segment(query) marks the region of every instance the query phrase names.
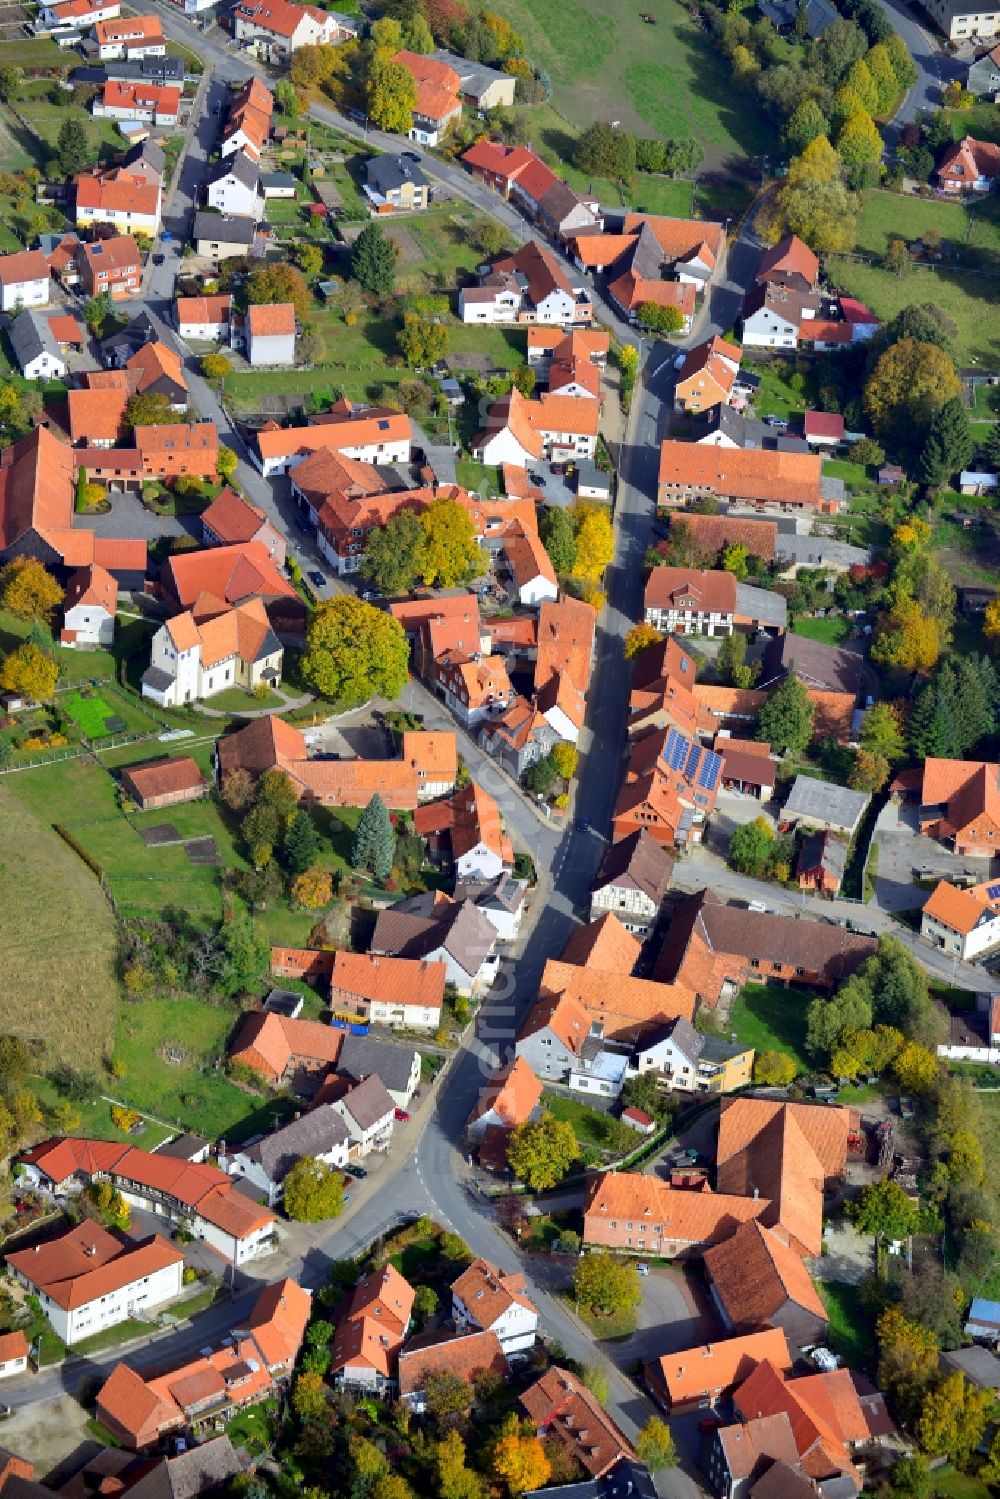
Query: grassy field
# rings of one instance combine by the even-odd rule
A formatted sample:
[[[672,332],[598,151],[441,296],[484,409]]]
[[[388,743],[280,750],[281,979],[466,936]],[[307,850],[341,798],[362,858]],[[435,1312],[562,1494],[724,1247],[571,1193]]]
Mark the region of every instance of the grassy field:
[[[78,1133],[82,1136],[133,1144],[150,1152],[172,1137],[176,1131],[147,1119],[141,1132],[127,1135],[115,1125],[111,1117],[111,1105],[101,1096],[87,1103],[74,1105],[82,1117]],[[44,1078],[36,1077],[30,1080],[31,1089],[44,1108],[52,1108],[60,1102],[60,1098],[51,1084]],[[120,1086],[119,1081],[108,1079],[107,1090],[114,1096],[119,1096]]]
[[[74,54],[63,52],[55,41],[48,38],[28,38],[15,41],[0,41],[0,68],[18,66],[29,70],[39,68],[67,68]]]
[[[961,365],[976,362],[993,369],[1000,358],[1000,285],[995,274],[1000,261],[1000,201],[993,195],[987,203],[977,205],[970,214],[961,205],[878,192],[867,194],[859,221],[858,251],[881,256],[891,235],[913,242],[927,227],[937,227],[950,257],[929,269],[912,268],[900,277],[877,267],[831,257],[827,265],[832,280],[843,290],[860,298],[886,321],[909,303],[934,301],[955,320],[959,329],[957,352]]]
[[[503,493],[502,471],[497,468],[483,465],[473,460],[460,459],[456,463],[456,479],[459,484],[468,489],[480,492],[485,488],[490,495],[499,495]]]
[[[958,1472],[949,1464],[931,1473],[931,1493],[934,1499],[988,1499],[993,1491],[975,1476]]]
[[[74,106],[33,99],[26,99],[18,102],[17,109],[48,148],[54,148],[61,128],[67,117],[72,116],[81,120],[84,125],[90,145],[98,159],[105,160],[125,149],[126,143],[113,120],[93,117],[87,110]]]
[[[794,634],[829,645],[838,645],[846,634],[848,627],[847,622],[840,616],[829,618],[818,618],[807,616],[796,616],[790,628]]]
[[[37,1037],[46,1043],[46,1057],[97,1070],[102,1057],[110,1053],[118,1009],[118,990],[115,973],[117,935],[112,915],[95,876],[51,828],[58,816],[43,793],[20,794],[36,776],[51,778],[49,770],[6,775],[0,783],[0,822],[5,832],[0,867],[4,889],[4,981],[0,995],[0,1030],[30,1039]]]
[[[553,78],[553,105],[576,131],[596,120],[620,120],[624,128],[671,137],[697,137],[711,166],[770,150],[774,139],[763,117],[734,90],[728,61],[674,0],[658,0],[655,27],[643,24],[639,7],[623,7],[614,0],[497,0],[497,7],[524,37],[527,54]],[[542,139],[531,144],[555,146],[554,141]]]
[[[757,1051],[778,1050],[787,1052],[793,1056],[802,1072],[810,1068],[804,1053],[806,1030],[806,1011],[813,996],[809,991],[772,984],[762,985],[746,985],[734,1002],[730,1014],[729,1029],[734,1031],[739,1042],[753,1046]]]
[[[871,1366],[874,1356],[871,1316],[863,1304],[861,1291],[858,1286],[846,1283],[817,1281],[816,1285],[829,1317],[828,1343],[832,1350],[841,1356],[848,1367],[859,1369]]]
[[[590,1146],[605,1150],[610,1147],[613,1133],[619,1129],[618,1122],[605,1112],[593,1108],[575,1099],[558,1094],[546,1095],[544,1105],[556,1118],[571,1123],[581,1147]]]

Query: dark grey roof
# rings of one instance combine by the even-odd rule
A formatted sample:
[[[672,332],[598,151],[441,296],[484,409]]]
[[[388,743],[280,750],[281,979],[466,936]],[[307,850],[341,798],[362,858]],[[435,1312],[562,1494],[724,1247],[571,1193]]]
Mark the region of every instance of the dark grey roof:
[[[657,1491],[648,1469],[634,1459],[622,1458],[601,1479],[593,1479],[527,1492],[522,1499],[657,1499]]]
[[[274,631],[269,628],[262,639],[260,646],[254,658],[255,661],[262,660],[282,650],[281,643]]]
[[[414,1048],[369,1036],[364,1037],[346,1033],[337,1062],[337,1071],[357,1080],[376,1076],[386,1089],[402,1092],[408,1088],[413,1067]]]
[[[388,1115],[393,1113],[395,1105],[379,1075],[371,1074],[361,1081],[344,1096],[340,1103],[352,1117],[362,1131],[369,1129]]]
[[[52,1499],[52,1491],[40,1483],[33,1480],[26,1479],[16,1474],[12,1474],[5,1480],[4,1491],[13,1499]]]
[[[814,567],[829,566],[849,567],[855,565],[869,565],[873,559],[871,549],[854,546],[838,538],[784,533],[778,532],[775,543],[775,554],[778,559]]]
[[[169,673],[162,669],[151,665],[144,672],[141,680],[143,684],[157,691],[166,691],[172,684],[174,679]]]
[[[764,588],[738,582],[736,586],[736,614],[758,621],[767,626],[786,627],[788,611],[787,599],[782,595]]]
[[[764,667],[759,685],[763,688],[793,670],[798,674],[806,685],[822,690],[851,693],[856,696],[861,686],[863,663],[861,654],[789,633],[771,642],[764,655]]]
[[[486,881],[468,880],[457,881],[455,889],[455,899],[459,901],[470,900],[481,910],[498,909],[512,913],[521,907],[526,896],[527,881],[517,880],[508,872],[504,871],[494,879]]]
[[[296,187],[298,181],[292,173],[280,172],[260,173],[260,183],[263,188],[283,188]]]
[[[291,1019],[297,1019],[303,1007],[304,999],[302,994],[292,991],[287,991],[274,987],[266,996],[263,1005],[264,1012],[276,1013]]]
[[[782,820],[790,820],[796,816],[830,822],[842,827],[853,828],[863,815],[870,799],[869,794],[800,774],[796,777],[782,811]]]
[[[685,1017],[681,1016],[658,1028],[643,1040],[641,1049],[645,1051],[666,1040],[671,1040],[687,1057],[696,1062],[703,1052],[707,1038],[699,1032]]]
[[[209,1142],[205,1138],[193,1133],[183,1133],[163,1145],[156,1151],[157,1155],[191,1161],[207,1149]]]
[[[162,177],[166,164],[166,157],[162,148],[154,140],[148,139],[131,148],[126,154],[121,165],[127,168],[141,162],[147,165]]]
[[[272,1183],[279,1184],[299,1158],[327,1154],[335,1145],[346,1144],[349,1138],[347,1128],[339,1114],[329,1105],[320,1105],[253,1144],[244,1152],[249,1159],[258,1163]]]
[[[740,449],[779,451],[805,453],[810,451],[808,444],[802,439],[791,437],[777,431],[761,420],[748,417],[726,404],[719,404],[708,411],[696,424],[692,434],[694,440],[700,442],[720,432]]]
[[[156,82],[180,85],[184,82],[185,72],[183,59],[169,56],[146,56],[136,60],[126,59],[107,61],[104,65],[105,76],[110,80],[119,81]]]
[[[47,318],[38,312],[28,309],[18,314],[8,327],[8,334],[13,352],[23,373],[27,365],[41,354],[46,353],[55,360],[62,361],[62,355]]]
[[[812,40],[822,35],[832,22],[838,18],[838,11],[826,0],[805,0],[807,16],[807,34]],[[798,9],[798,0],[758,0],[758,10],[778,28],[791,27],[795,22]]]
[[[128,1489],[128,1493],[138,1499],[196,1499],[200,1495],[221,1487],[243,1472],[243,1466],[229,1438],[224,1435],[198,1445],[179,1455],[161,1460],[154,1468]]]
[[[473,96],[477,102],[493,83],[499,80],[507,80],[510,76],[488,66],[459,56],[445,49],[439,49],[430,54],[432,58],[450,67],[458,74],[462,88],[462,92]]]
[[[130,321],[124,328],[102,340],[100,345],[103,353],[122,350],[127,354],[134,351],[148,343],[159,339],[159,332],[148,313],[144,311]]]
[[[420,897],[400,902],[379,914],[371,946],[372,952],[423,959],[443,947],[467,975],[476,975],[496,944],[496,932],[488,918],[469,900],[451,904],[432,914],[430,909],[433,899],[432,893],[428,898]]]
[[[848,845],[824,831],[817,831],[802,842],[796,869],[800,874],[812,869],[821,868],[842,880],[846,866],[848,850]]]
[[[255,224],[252,217],[227,215],[202,211],[195,215],[193,237],[196,242],[204,240],[220,243],[252,246],[255,235]]]
[[[939,1358],[949,1369],[961,1371],[971,1383],[982,1389],[1000,1390],[1000,1359],[986,1348],[979,1346],[970,1347],[942,1353]],[[10,1480],[3,1491],[7,1492]]]
[[[208,184],[212,185],[231,176],[238,182],[250,189],[257,189],[259,176],[257,167],[244,151],[237,151],[226,157],[221,159],[209,175]]]
[[[371,158],[366,165],[366,172],[369,183],[383,195],[400,188],[408,181],[418,187],[428,186],[428,180],[417,165],[407,158],[388,154]]]

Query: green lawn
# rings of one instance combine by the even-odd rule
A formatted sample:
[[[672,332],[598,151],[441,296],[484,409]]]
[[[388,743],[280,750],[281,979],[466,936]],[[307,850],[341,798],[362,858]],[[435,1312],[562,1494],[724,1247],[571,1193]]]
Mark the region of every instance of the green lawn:
[[[239,715],[262,710],[280,708],[284,700],[281,696],[271,690],[259,697],[241,688],[233,687],[213,696],[210,701],[210,707]]]
[[[121,1345],[133,1339],[148,1336],[154,1325],[150,1322],[129,1319],[107,1328],[91,1337],[74,1344],[72,1350],[74,1356],[88,1357]]]
[[[871,1366],[874,1356],[871,1312],[864,1304],[860,1287],[846,1283],[817,1281],[816,1285],[830,1320],[827,1341],[831,1349],[842,1357],[848,1367],[859,1369]]]
[[[931,1493],[934,1499],[987,1499],[994,1492],[975,1476],[958,1472],[949,1464],[931,1473]]]
[[[64,52],[52,38],[41,37],[0,42],[0,67],[19,66],[26,69],[41,68],[67,68],[74,54]]]
[[[83,124],[95,159],[106,160],[125,149],[126,143],[113,120],[93,117],[87,110],[68,104],[58,104],[32,99],[19,102],[18,110],[49,151],[54,148],[62,125],[68,116],[78,118]]]
[[[800,1071],[807,1071],[810,1065],[804,1053],[806,1030],[806,1012],[813,995],[810,991],[773,984],[759,985],[747,984],[733,1003],[728,1028],[733,1031],[740,1043],[753,1046],[757,1051],[778,1050],[790,1053],[799,1065]]]
[[[571,1304],[579,1317],[594,1338],[603,1341],[621,1340],[632,1335],[636,1331],[637,1319],[635,1310],[604,1315],[578,1305],[570,1298]]]
[[[82,1117],[78,1133],[83,1137],[126,1142],[148,1151],[154,1150],[174,1135],[175,1131],[148,1120],[140,1133],[126,1134],[113,1123],[110,1112],[111,1106],[105,1099],[98,1097],[87,1103],[74,1105]],[[35,1077],[30,1080],[30,1088],[44,1108],[53,1108],[61,1099],[47,1079]],[[116,1079],[101,1079],[99,1085],[114,1096],[118,1096],[120,1085]]]
[[[502,495],[504,491],[502,479],[502,471],[498,468],[483,465],[473,460],[459,459],[456,463],[456,482],[470,491],[475,490],[482,494],[484,487],[490,496]]]
[[[552,76],[554,107],[578,131],[596,120],[620,119],[624,128],[671,137],[696,136],[715,165],[726,159],[773,150],[773,131],[751,101],[734,89],[730,65],[720,50],[674,0],[660,0],[655,7],[656,27],[643,24],[639,7],[624,7],[616,0],[497,0],[497,9],[509,18],[526,42],[526,54]],[[532,144],[559,148],[543,128]]]
[[[863,464],[843,459],[824,459],[822,466],[823,475],[842,478],[849,487],[858,487],[866,485],[870,482],[868,470]]]
[[[796,616],[790,626],[791,633],[830,645],[838,645],[848,632],[848,622],[841,616],[826,618],[816,618],[808,616]]]
[[[78,692],[74,692],[61,700],[61,704],[89,740],[103,737],[107,734],[106,719],[115,716],[115,709],[106,702],[99,694],[89,697],[84,697]]]
[[[936,227],[941,234],[946,258],[929,269],[912,268],[900,277],[875,266],[829,257],[828,270],[832,281],[845,291],[860,298],[886,321],[908,303],[935,302],[959,324],[958,355],[961,364],[979,361],[985,368],[993,368],[997,355],[995,329],[1000,309],[1000,296],[996,274],[1000,258],[1000,201],[995,194],[969,212],[961,205],[875,191],[866,195],[858,227],[858,251],[881,257],[889,237],[903,237],[908,243],[918,239],[927,227]]]
[[[235,1447],[244,1447],[255,1453],[261,1453],[269,1446],[273,1436],[272,1422],[278,1411],[277,1401],[268,1400],[238,1413],[226,1426],[226,1434]]]
[[[952,138],[957,141],[969,134],[977,139],[1000,142],[1000,112],[988,100],[975,101],[969,109],[949,111]]]
[[[555,1118],[572,1123],[580,1147],[593,1147],[605,1151],[611,1147],[614,1134],[620,1129],[619,1122],[607,1113],[593,1108],[575,1099],[552,1093],[544,1098],[544,1105]]]

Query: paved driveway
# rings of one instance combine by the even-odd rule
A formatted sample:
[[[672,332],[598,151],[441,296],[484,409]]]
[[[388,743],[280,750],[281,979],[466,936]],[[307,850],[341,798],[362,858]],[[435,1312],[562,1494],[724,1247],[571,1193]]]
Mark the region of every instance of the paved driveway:
[[[616,1364],[624,1369],[637,1362],[641,1364],[668,1353],[705,1343],[720,1335],[718,1320],[712,1312],[704,1286],[699,1276],[686,1274],[679,1266],[651,1267],[648,1276],[643,1278],[643,1297],[637,1318],[637,1331],[628,1338],[604,1345]]]
[[[111,509],[107,513],[75,517],[74,523],[91,530],[98,536],[146,540],[151,543],[163,536],[200,535],[197,516],[189,516],[181,520],[170,517],[160,517],[143,505],[136,493],[115,491],[110,495]]]
[[[914,870],[926,871],[927,879],[950,879],[968,874],[978,881],[986,880],[995,872],[992,860],[955,854],[934,840],[920,835],[918,830],[917,809],[913,804],[898,805],[890,802],[879,816],[875,834],[879,851],[879,863],[876,884],[876,904],[884,911],[896,911],[923,907],[927,893],[914,883]]]

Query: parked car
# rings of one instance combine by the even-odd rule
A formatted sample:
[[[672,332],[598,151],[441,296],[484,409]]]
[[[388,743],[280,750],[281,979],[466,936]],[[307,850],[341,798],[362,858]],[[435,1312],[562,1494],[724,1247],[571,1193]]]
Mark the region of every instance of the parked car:
[[[297,516],[295,520],[296,529],[301,533],[305,535],[311,534],[311,529],[309,525],[301,516]]]
[[[637,1273],[644,1277],[649,1275],[649,1265],[643,1262],[639,1262],[636,1266]]]
[[[154,266],[159,266],[165,264],[165,255],[161,253],[157,253],[152,256],[152,262]]]
[[[410,1113],[398,1107],[394,1110],[394,1117],[397,1122],[405,1123],[410,1121]]]
[[[323,573],[316,569],[308,571],[307,576],[309,580],[315,587],[320,588],[325,587],[327,581]]]
[[[782,430],[788,429],[788,420],[775,415],[768,415],[763,418],[764,423],[775,429]]]
[[[367,1178],[368,1174],[366,1169],[357,1165],[348,1165],[345,1169],[354,1179],[362,1180]]]

